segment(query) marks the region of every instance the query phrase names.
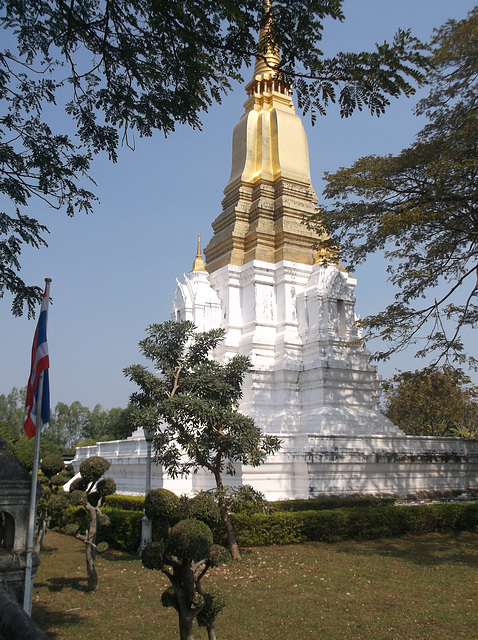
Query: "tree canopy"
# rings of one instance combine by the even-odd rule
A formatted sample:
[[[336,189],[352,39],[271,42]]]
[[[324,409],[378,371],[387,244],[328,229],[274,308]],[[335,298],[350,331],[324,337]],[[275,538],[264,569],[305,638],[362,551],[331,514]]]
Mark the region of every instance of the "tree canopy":
[[[377,45],[375,51],[356,53],[341,52],[327,59],[319,47],[327,19],[343,20],[342,0],[275,0],[272,8],[261,0],[156,0],[78,0],[68,3],[58,0],[0,0],[0,23],[3,28],[5,46],[0,52],[0,100],[3,108],[0,118],[0,191],[7,205],[0,213],[0,298],[8,291],[13,295],[12,313],[20,316],[26,307],[31,316],[42,293],[39,287],[25,283],[20,274],[22,249],[27,245],[38,248],[46,245],[47,226],[25,211],[32,199],[38,198],[71,216],[80,211],[91,212],[96,200],[90,169],[94,155],[103,151],[115,162],[120,144],[135,146],[134,135],[151,136],[156,129],[168,135],[178,123],[200,128],[200,115],[230,90],[232,81],[242,80],[241,70],[275,42],[281,51],[282,61],[276,72],[295,84],[299,105],[306,111],[323,114],[331,103],[337,102],[343,117],[365,108],[378,115],[384,111],[391,98],[414,93],[414,84],[423,82],[422,71],[426,63],[421,44],[408,32],[398,31],[393,42]],[[257,45],[259,30],[267,24],[262,41]]]
[[[402,372],[384,383],[386,402],[385,408],[387,417],[408,434],[424,436],[458,436],[476,438],[478,434],[478,387],[470,385],[470,378],[460,371],[447,367],[433,370],[428,369]]]
[[[396,155],[361,157],[352,166],[326,175],[325,196],[336,201],[320,214],[319,225],[323,224],[341,246],[342,259],[352,266],[364,261],[371,252],[383,251],[389,262],[388,279],[398,288],[394,302],[383,311],[361,321],[365,339],[380,337],[386,345],[376,357],[381,360],[410,345],[417,345],[417,355],[430,357],[433,365],[452,363],[476,367],[477,361],[473,354],[466,354],[463,345],[463,329],[475,327],[478,320],[477,296],[478,292],[478,158],[478,8],[474,8],[462,21],[451,20],[436,31],[432,43],[432,67],[428,79],[430,90],[428,96],[418,102],[416,113],[427,117],[428,123],[418,134],[414,143]]]
[[[139,387],[141,391],[131,394],[130,403],[135,409],[131,414],[133,426],[147,428],[154,432],[153,445],[156,460],[171,477],[185,476],[202,468],[212,473],[216,484],[221,515],[228,534],[229,545],[233,557],[239,554],[223,491],[222,474],[234,475],[236,462],[257,467],[264,462],[267,456],[279,450],[282,441],[275,436],[263,434],[251,419],[237,410],[242,394],[243,381],[251,366],[248,357],[237,355],[222,365],[209,355],[224,337],[224,329],[215,329],[205,332],[197,332],[193,322],[169,322],[149,326],[147,337],[139,343],[141,352],[154,366],[155,374],[142,365],[134,365],[125,369],[125,375]]]

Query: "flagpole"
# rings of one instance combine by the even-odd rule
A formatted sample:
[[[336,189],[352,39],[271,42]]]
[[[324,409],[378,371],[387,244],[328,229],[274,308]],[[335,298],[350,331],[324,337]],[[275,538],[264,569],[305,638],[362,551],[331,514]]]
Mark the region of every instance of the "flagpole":
[[[44,371],[42,371],[39,378],[37,399],[36,429],[35,433],[31,489],[29,519],[27,535],[26,552],[26,559],[23,608],[28,615],[31,615],[33,582],[32,573],[36,511],[37,486],[38,480],[40,441],[42,423],[41,415],[42,409]],[[48,322],[48,307],[49,303],[51,278],[45,278],[46,287],[45,292],[45,296],[47,301],[46,310],[46,325]]]

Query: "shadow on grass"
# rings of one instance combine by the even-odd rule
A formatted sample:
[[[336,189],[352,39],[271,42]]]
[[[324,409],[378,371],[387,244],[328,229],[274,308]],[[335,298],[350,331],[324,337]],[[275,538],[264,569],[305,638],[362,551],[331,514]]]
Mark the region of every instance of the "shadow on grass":
[[[59,634],[51,629],[62,627],[65,625],[78,624],[84,620],[84,617],[73,611],[54,611],[43,605],[34,602],[32,609],[32,616],[38,627],[48,634],[49,640],[54,640],[59,637],[64,637],[64,634]]]
[[[39,583],[35,583],[36,588],[45,588],[52,592],[59,592],[66,588],[68,588],[79,591],[88,591],[87,586],[87,578],[77,577],[79,578],[50,578],[43,582]]]
[[[455,533],[453,534],[429,534],[422,537],[416,537],[386,538],[365,543],[358,543],[349,549],[340,549],[339,553],[347,554],[378,555],[401,559],[417,565],[434,567],[440,565],[464,565],[472,567],[478,567],[478,556],[476,552],[476,537],[468,533]]]
[[[97,555],[101,560],[113,563],[116,562],[128,562],[141,560],[141,556],[137,553],[127,552],[111,549],[110,549]]]
[[[58,552],[58,547],[43,547],[40,552],[41,556],[48,556],[52,555],[57,552]]]

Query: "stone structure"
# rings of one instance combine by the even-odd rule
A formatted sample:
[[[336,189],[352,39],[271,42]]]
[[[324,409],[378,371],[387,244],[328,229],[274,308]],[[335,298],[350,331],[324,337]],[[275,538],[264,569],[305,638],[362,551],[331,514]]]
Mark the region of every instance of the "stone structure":
[[[192,320],[201,331],[222,325],[227,335],[213,357],[223,361],[236,354],[249,355],[254,372],[246,379],[241,410],[254,419],[264,432],[278,434],[283,440],[282,451],[257,469],[239,468],[229,484],[251,484],[272,499],[338,494],[412,494],[423,491],[464,491],[478,488],[478,442],[452,438],[424,438],[407,436],[379,413],[380,378],[368,359],[370,354],[357,341],[354,289],[356,282],[338,262],[338,251],[327,248],[323,238],[302,224],[305,216],[316,211],[317,199],[311,183],[306,135],[285,84],[271,70],[278,60],[276,51],[271,51],[255,65],[253,80],[248,84],[244,114],[234,130],[231,175],[224,192],[222,211],[213,223],[214,234],[205,250],[206,263],[199,249],[191,271],[177,287],[171,315],[173,320]],[[77,452],[76,464],[86,455],[101,455],[110,460],[119,491],[142,493],[144,465],[140,466],[146,445],[137,433],[126,442],[106,443]],[[171,481],[156,467],[151,484],[189,493],[212,486],[212,479],[200,474],[181,481]]]
[[[27,536],[29,516],[31,485],[31,476],[19,461],[14,457],[8,454],[6,441],[0,437],[0,588],[6,590],[10,596],[23,606]],[[40,561],[38,555],[34,551],[33,556],[33,563],[32,580]]]

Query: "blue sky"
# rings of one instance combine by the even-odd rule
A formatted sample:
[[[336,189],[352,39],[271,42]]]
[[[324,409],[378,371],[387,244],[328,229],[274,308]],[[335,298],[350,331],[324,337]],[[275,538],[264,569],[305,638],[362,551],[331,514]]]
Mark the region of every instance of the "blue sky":
[[[243,112],[244,87],[237,84],[221,105],[215,105],[203,118],[202,132],[180,127],[166,139],[159,133],[150,139],[135,139],[135,152],[123,148],[115,166],[102,157],[95,159],[92,172],[100,202],[93,214],[71,218],[32,202],[28,212],[50,228],[48,249],[23,251],[21,274],[27,282],[43,286],[44,277],[52,277],[51,294],[53,299],[48,326],[52,407],[59,401],[69,404],[76,400],[92,409],[98,402],[106,409],[126,405],[134,386],[123,377],[122,368],[140,361],[137,344],[148,325],[168,319],[176,284],[190,269],[196,253],[197,233],[201,234],[203,248],[212,236],[211,223],[221,211],[222,192],[229,178],[233,129]],[[424,122],[411,114],[417,98],[394,100],[385,115],[377,118],[361,112],[343,121],[334,107],[312,127],[307,116],[303,118],[308,137],[312,179],[321,204],[322,173],[347,166],[361,155],[393,153],[408,145]],[[434,29],[450,18],[461,19],[476,3],[467,0],[345,0],[345,23],[330,23],[323,44],[326,53],[373,48],[374,43],[392,39],[397,27],[411,28],[418,37],[427,40]],[[10,316],[11,298],[7,295],[0,302],[0,394],[25,385],[29,371],[30,350],[36,321]],[[372,257],[354,273],[358,281],[356,310],[362,317],[382,309],[394,295],[386,281],[385,264],[381,256]],[[385,378],[399,369],[417,369],[424,365],[409,352],[379,366],[379,373]],[[246,81],[253,75],[246,71]]]

